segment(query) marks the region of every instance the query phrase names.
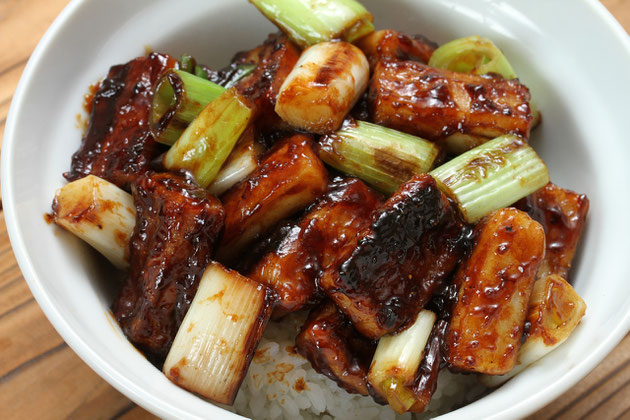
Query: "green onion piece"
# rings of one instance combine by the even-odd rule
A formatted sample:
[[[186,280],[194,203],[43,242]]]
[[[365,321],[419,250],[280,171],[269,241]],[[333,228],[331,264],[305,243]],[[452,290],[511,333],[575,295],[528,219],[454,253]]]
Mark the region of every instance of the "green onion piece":
[[[233,87],[235,85],[241,80],[252,73],[257,67],[257,65],[252,63],[240,63],[233,66],[231,66],[231,71],[229,75],[228,79],[220,84],[226,88]]]
[[[196,66],[196,60],[192,56],[187,54],[183,54],[180,59],[179,62],[179,68],[183,71],[190,73],[194,73]]]
[[[494,139],[464,153],[430,172],[431,176],[436,179],[439,188],[456,202],[465,220],[470,223],[474,223],[490,212],[508,206],[539,189],[549,182],[548,170],[545,164],[531,147],[522,138],[512,135],[506,135]]]
[[[410,179],[413,175],[427,172],[432,168],[433,164],[439,153],[439,149],[435,144],[420,138],[377,125],[361,121],[346,121],[339,131],[325,136],[320,141],[320,158],[329,165],[341,171],[358,177],[369,184],[386,193],[390,194],[397,190],[400,185]]]
[[[340,38],[346,41],[352,42],[374,31],[373,16],[360,3],[354,0],[250,0],[261,12],[291,38],[290,39],[303,48],[322,42]]]
[[[229,89],[205,107],[186,129],[164,157],[164,166],[170,170],[187,170],[194,176],[199,185],[205,188],[213,181],[252,117],[252,107],[233,89]]]
[[[208,80],[208,75],[204,68],[198,65],[196,65],[193,73],[195,76]]]
[[[505,79],[513,79],[518,76],[507,59],[498,47],[489,39],[480,37],[475,35],[467,37],[456,39],[445,44],[435,50],[429,61],[429,66],[462,73],[471,73],[480,75],[490,73],[495,73],[500,75]],[[537,126],[540,121],[540,114],[530,100],[530,106],[533,118],[532,127]]]
[[[409,410],[417,400],[411,389],[423,357],[423,353],[437,316],[429,310],[422,310],[412,325],[400,333],[381,337],[372,361],[368,375],[368,381],[375,391],[385,398],[393,409],[400,414]]]
[[[157,82],[154,88],[150,129],[155,139],[160,143],[171,145],[176,141],[188,125],[206,105],[215,99],[226,90],[221,86],[182,70],[173,70],[165,73]]]
[[[506,58],[500,50],[493,42],[488,39],[477,36],[471,36],[450,41],[435,50],[429,61],[429,66],[462,73],[471,73],[479,75],[489,73],[498,73],[506,79],[512,79],[517,77],[512,67]]]

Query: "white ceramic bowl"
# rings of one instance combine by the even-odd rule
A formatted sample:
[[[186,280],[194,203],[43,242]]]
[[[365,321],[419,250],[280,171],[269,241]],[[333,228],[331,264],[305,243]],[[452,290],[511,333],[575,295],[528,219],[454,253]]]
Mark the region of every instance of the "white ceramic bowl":
[[[185,51],[216,68],[226,65],[234,52],[256,46],[274,27],[244,0],[116,1],[73,0],[47,32],[28,63],[13,100],[6,127],[2,155],[2,187],[6,220],[14,252],[32,291],[50,321],[79,356],[112,385],[140,405],[164,418],[237,418],[172,384],[128,343],[107,311],[113,295],[112,274],[88,247],[70,235],[46,224],[42,215],[49,210],[54,191],[64,183],[61,173],[69,168],[71,154],[79,147],[81,134],[75,119],[88,86],[104,76],[110,66],[143,54],[146,47],[178,56]],[[545,405],[577,382],[601,361],[628,331],[630,324],[630,256],[628,214],[630,186],[628,128],[630,87],[630,42],[627,34],[598,2],[591,0],[565,0],[547,1],[430,0],[364,1],[374,14],[377,26],[422,34],[441,43],[460,36],[479,34],[493,39],[505,52],[523,81],[530,87],[545,123],[534,132],[532,142],[549,166],[554,183],[588,194],[592,204],[589,219],[574,269],[574,284],[588,305],[587,317],[564,345],[499,390],[443,418],[510,418],[523,416]]]

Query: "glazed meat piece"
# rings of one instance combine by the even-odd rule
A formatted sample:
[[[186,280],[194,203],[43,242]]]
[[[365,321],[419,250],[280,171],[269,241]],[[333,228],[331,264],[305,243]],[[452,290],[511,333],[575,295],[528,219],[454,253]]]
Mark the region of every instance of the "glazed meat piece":
[[[535,220],[542,224],[546,235],[546,250],[542,265],[539,270],[538,277],[543,278],[551,274],[556,274],[563,278],[568,280],[568,275],[589,208],[589,199],[583,194],[578,194],[550,183],[519,202],[516,207],[527,212]]]
[[[438,190],[434,179],[427,174],[415,176],[401,187],[384,205],[373,214],[373,222],[343,247],[336,262],[322,275],[320,286],[351,320],[356,328],[364,335],[375,339],[404,327],[413,321],[436,289],[455,267],[464,250],[463,241],[465,229],[445,196]]]
[[[136,224],[130,245],[130,275],[113,305],[113,311],[127,337],[155,363],[160,364],[166,355],[181,323],[196,292],[200,277],[210,261],[216,240],[223,226],[224,212],[220,202],[190,180],[171,174],[149,172],[137,179],[132,191],[136,207]]]
[[[455,277],[455,283],[459,285],[458,299],[455,304],[445,342],[450,366],[456,370],[499,375],[509,372],[515,365],[528,309],[528,304],[537,272],[543,258],[545,246],[544,232],[541,225],[523,212],[513,208],[506,208],[493,212],[475,227],[475,243],[471,254],[459,269]]]
[[[93,99],[92,110],[86,135],[83,137],[80,148],[72,157],[71,171],[64,173],[66,180],[73,181],[90,174],[97,176],[113,183],[122,188],[126,188],[139,176],[149,170],[151,160],[161,153],[149,130],[149,122],[152,100],[152,86],[163,72],[176,66],[178,62],[170,56],[156,53],[152,53],[144,57],[139,57],[123,65],[118,65],[111,68],[107,77],[101,84]]]
[[[327,376],[348,392],[368,396],[367,381],[367,375],[376,347],[376,342],[365,337],[358,333],[346,316],[343,315],[333,303],[329,302],[312,311],[296,339],[296,348],[299,353],[310,361],[313,368],[318,372]]]
[[[433,68],[415,61],[383,60],[377,63],[369,88],[369,102],[371,114],[374,122],[442,144],[449,153],[460,153],[501,135],[509,133],[516,134],[528,139],[532,118],[529,102],[530,98],[529,90],[516,79],[506,80],[496,76],[464,74]]]
[[[218,72],[210,74],[210,80],[219,84],[226,80],[231,78],[238,67],[244,64],[256,65],[255,70],[249,75],[240,80],[235,86],[241,95],[253,101],[257,108],[257,126],[264,132],[272,131],[285,126],[274,111],[277,96],[282,84],[295,65],[300,55],[300,49],[281,33],[274,33],[269,35],[263,44],[251,50],[240,52],[234,57],[230,66]]]
[[[375,68],[379,60],[384,59],[412,60],[427,64],[438,45],[430,41],[421,35],[409,36],[394,30],[393,29],[375,31],[359,40],[356,44],[364,53],[368,59],[372,70]]]
[[[234,263],[240,251],[263,235],[282,220],[292,216],[309,205],[326,191],[328,183],[327,172],[314,149],[317,145],[306,135],[295,135],[277,143],[261,161],[260,166],[246,178],[222,196],[226,216],[225,227],[217,255],[220,260],[229,264]]]
[[[272,287],[278,293],[279,299],[273,315],[277,317],[296,310],[316,300],[316,283],[322,272],[330,266],[342,246],[357,234],[359,230],[370,223],[372,213],[382,202],[382,197],[356,178],[341,179],[331,184],[328,191],[297,223],[290,227],[284,238],[256,264],[249,274],[249,278]]]

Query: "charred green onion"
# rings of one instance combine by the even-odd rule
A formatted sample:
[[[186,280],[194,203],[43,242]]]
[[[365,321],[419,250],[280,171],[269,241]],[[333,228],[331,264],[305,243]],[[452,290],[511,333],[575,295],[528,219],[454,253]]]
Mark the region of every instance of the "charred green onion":
[[[165,156],[163,163],[166,168],[172,170],[185,170],[190,172],[195,178],[199,185],[205,188],[213,181],[239,138],[247,126],[252,116],[252,106],[233,89],[229,89],[205,107],[189,125]]]
[[[517,78],[517,75],[509,62],[502,52],[491,40],[476,35],[467,37],[456,39],[445,44],[434,51],[429,61],[429,66],[462,73],[471,73],[480,75],[490,73],[495,73],[500,75],[506,80]],[[540,120],[540,114],[530,100],[530,106],[533,118],[532,127],[536,126]]]
[[[342,39],[350,43],[373,31],[373,16],[361,4],[354,0],[322,0],[318,1],[306,0],[250,0],[261,12],[284,32],[296,43],[303,48],[322,42],[334,39]]]
[[[403,183],[410,179],[413,175],[427,172],[431,169],[439,153],[438,147],[434,144],[423,139],[388,128],[362,121],[347,121],[337,132],[324,136],[320,141],[320,149],[319,156],[326,163],[343,172],[356,176],[369,184],[386,193],[391,194]]]
[[[177,140],[188,125],[201,111],[206,105],[215,99],[225,91],[223,87],[183,70],[174,70],[166,73],[159,79],[154,88],[151,119],[151,130],[153,135],[158,142],[171,145]]]
[[[505,207],[541,188],[549,182],[548,170],[545,164],[531,147],[521,137],[506,135],[497,138],[466,152],[429,173],[437,182],[441,190],[456,202],[465,220],[470,223],[474,223],[491,211]]]

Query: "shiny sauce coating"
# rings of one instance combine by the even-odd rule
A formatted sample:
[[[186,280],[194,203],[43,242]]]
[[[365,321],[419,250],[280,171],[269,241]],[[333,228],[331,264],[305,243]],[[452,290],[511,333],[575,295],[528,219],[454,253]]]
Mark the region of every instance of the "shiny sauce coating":
[[[390,60],[381,60],[376,65],[369,89],[369,99],[372,118],[376,123],[421,137],[431,141],[448,144],[449,137],[468,136],[475,138],[489,139],[508,133],[516,134],[524,138],[528,138],[532,119],[529,103],[530,95],[528,89],[516,79],[508,80],[486,75],[481,76],[447,71],[430,67],[414,61]]]
[[[423,173],[414,177],[399,188],[380,209],[373,213],[373,221],[340,251],[337,261],[325,272],[320,281],[321,287],[352,321],[355,326],[362,334],[375,339],[409,325],[436,290],[453,270],[463,254],[464,227],[446,197],[438,190],[434,179]]]
[[[211,258],[215,243],[223,227],[224,211],[219,201],[188,179],[173,174],[148,172],[137,179],[132,190],[136,207],[136,225],[130,243],[130,261],[131,267],[128,278],[113,305],[113,312],[127,337],[155,363],[161,364],[165,357],[198,287],[199,280]]]
[[[144,57],[139,57],[123,65],[113,66],[92,99],[91,112],[88,129],[77,152],[73,153],[71,169],[63,175],[70,182],[91,174],[97,176],[113,183],[122,188],[128,188],[135,179],[150,169],[150,163],[161,152],[158,144],[153,138],[149,129],[152,99],[152,87],[164,70],[177,67],[177,61],[170,56],[156,53],[152,53]]]
[[[453,282],[459,286],[458,298],[455,304],[445,342],[450,367],[455,370],[499,375],[509,372],[515,365],[529,303],[536,275],[544,254],[545,239],[542,227],[525,213],[513,208],[505,208],[494,212],[478,223],[475,229],[475,243],[471,254],[461,265]]]
[[[359,334],[345,315],[339,311],[334,303],[328,302],[312,311],[296,339],[296,349],[300,354],[308,359],[316,371],[327,376],[348,392],[368,395],[367,382],[367,375],[372,358],[376,349],[376,342]]]
[[[519,202],[516,206],[525,211],[543,226],[546,236],[546,250],[544,259],[538,274],[539,279],[552,274],[556,274],[563,278],[568,279],[571,263],[579,241],[589,208],[589,201],[586,195],[573,192],[550,183]]]
[[[315,302],[318,298],[316,282],[323,271],[331,265],[343,245],[357,234],[359,230],[371,222],[370,217],[373,211],[382,204],[382,196],[368,187],[357,178],[341,179],[331,184],[327,193],[315,203],[298,222],[289,228],[284,237],[273,250],[264,255],[249,273],[249,278],[270,286],[275,289],[280,297],[274,313],[276,317],[299,309],[305,305]]]

